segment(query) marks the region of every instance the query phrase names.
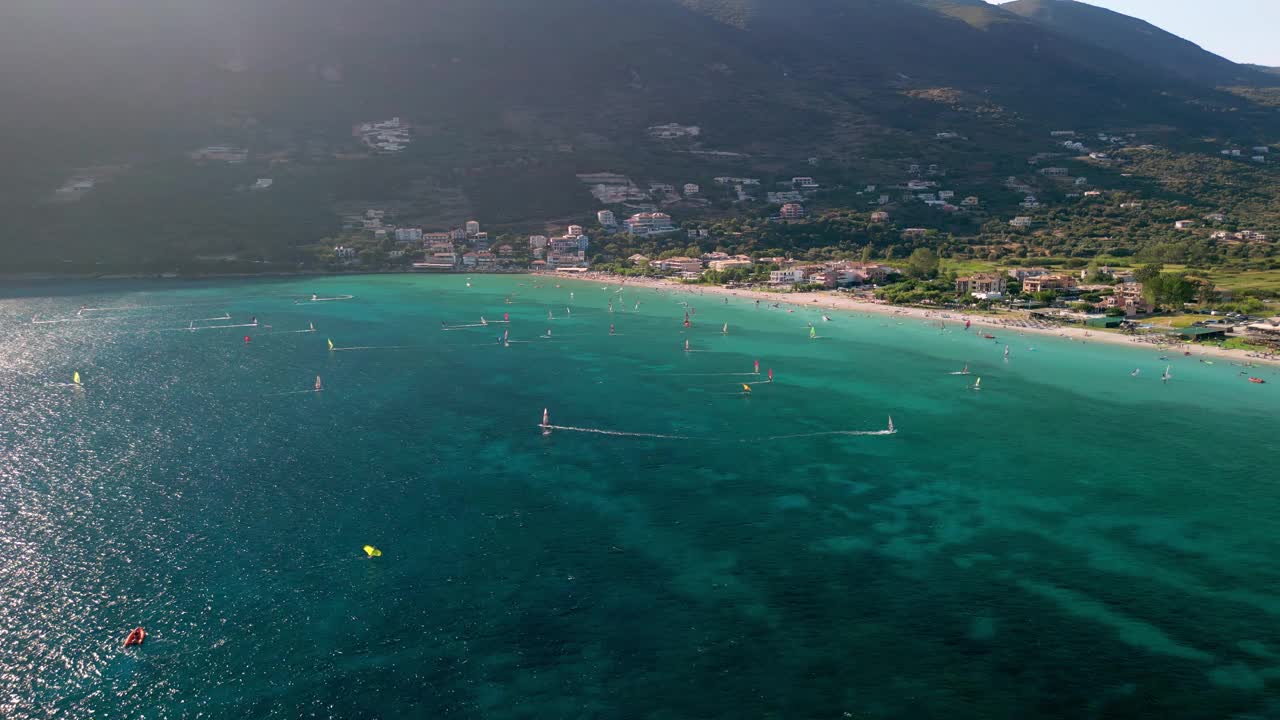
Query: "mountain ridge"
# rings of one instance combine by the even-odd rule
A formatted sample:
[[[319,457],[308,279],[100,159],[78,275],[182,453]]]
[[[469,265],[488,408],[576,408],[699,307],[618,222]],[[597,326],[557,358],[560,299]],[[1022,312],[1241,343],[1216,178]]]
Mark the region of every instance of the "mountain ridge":
[[[1239,64],[1208,51],[1191,41],[1164,30],[1149,22],[1104,8],[1073,0],[1013,0],[998,6],[1003,10],[1078,41],[1115,52],[1145,66],[1166,70],[1191,80],[1209,85],[1232,85],[1270,82],[1274,80],[1247,65]]]

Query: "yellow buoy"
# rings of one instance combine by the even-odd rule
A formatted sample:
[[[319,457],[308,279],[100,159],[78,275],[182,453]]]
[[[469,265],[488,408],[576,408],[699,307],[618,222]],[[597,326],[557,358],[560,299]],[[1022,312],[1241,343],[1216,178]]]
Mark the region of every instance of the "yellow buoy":
[[[369,558],[379,557],[383,554],[381,550],[371,545],[365,545],[363,548]]]

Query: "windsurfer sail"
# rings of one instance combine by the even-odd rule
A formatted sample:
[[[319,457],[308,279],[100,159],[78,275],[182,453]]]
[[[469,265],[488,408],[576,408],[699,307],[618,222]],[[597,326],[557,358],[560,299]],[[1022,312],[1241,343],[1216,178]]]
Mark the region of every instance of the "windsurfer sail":
[[[77,370],[76,372],[73,373],[73,384],[78,387],[82,386],[81,377]]]
[[[323,386],[321,376],[317,375],[315,379],[314,388],[315,392],[320,392],[324,390]]]
[[[548,436],[552,433],[549,417],[549,412],[547,408],[544,408],[541,425],[543,436]]]
[[[313,323],[309,323],[309,332],[315,332],[314,323],[312,322]]]
[[[1140,368],[1136,368],[1130,373],[1131,377],[1138,377],[1140,374],[1141,370]]]
[[[335,350],[335,346],[331,338],[327,340],[328,348],[331,351]]]
[[[1162,375],[1162,382],[1166,383],[1173,377],[1170,371],[1172,366],[1167,366],[1166,369]]]
[[[609,334],[612,335],[610,336],[615,335],[615,328],[613,324],[610,324]]]
[[[769,367],[767,376],[768,378],[768,382],[772,383],[774,379],[773,371],[771,367],[770,369]]]
[[[892,416],[888,416],[888,421],[887,432],[891,434],[897,433]]]
[[[760,372],[760,364],[758,360],[758,359],[754,361],[754,373],[758,375]]]
[[[689,351],[690,353],[690,343],[688,339],[685,340],[684,348],[684,352],[688,353]]]
[[[818,336],[816,332],[816,328],[810,325],[809,332],[809,339],[818,339]]]
[[[728,334],[728,326],[726,322],[723,326],[722,331],[723,336]]]
[[[752,390],[751,386],[748,384],[742,384],[742,389],[744,394],[749,395],[751,394]]]
[[[981,391],[981,377],[978,377],[975,382],[971,389],[975,391]]]
[[[1008,359],[1010,355],[1010,348],[1007,344],[1004,350],[1004,359]]]

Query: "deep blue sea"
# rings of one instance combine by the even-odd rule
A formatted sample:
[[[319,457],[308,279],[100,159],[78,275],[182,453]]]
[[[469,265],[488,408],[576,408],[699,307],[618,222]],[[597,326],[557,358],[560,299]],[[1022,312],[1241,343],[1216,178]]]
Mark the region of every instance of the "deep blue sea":
[[[1276,460],[1280,379],[1273,367],[1253,370],[1144,350],[997,331],[998,341],[916,320],[758,307],[752,301],[525,277],[449,275],[239,281],[53,283],[0,287],[0,718],[466,718],[1247,719],[1280,717],[1280,475]],[[142,647],[121,647],[134,626],[148,631]],[[539,427],[544,407],[557,428],[545,437]]]

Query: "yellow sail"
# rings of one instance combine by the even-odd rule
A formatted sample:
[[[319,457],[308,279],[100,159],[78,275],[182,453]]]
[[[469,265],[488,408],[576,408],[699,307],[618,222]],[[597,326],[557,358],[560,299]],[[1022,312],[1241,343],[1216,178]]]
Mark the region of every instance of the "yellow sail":
[[[742,386],[744,393],[751,393],[752,391],[751,387],[747,384],[743,384]]]
[[[365,545],[363,548],[369,558],[379,557],[383,554],[381,550],[373,546],[369,545]]]
[[[328,349],[332,351],[335,347],[333,342],[332,339],[328,339]]]
[[[81,379],[80,375],[77,370],[73,375],[73,383],[77,385],[81,385]]]

